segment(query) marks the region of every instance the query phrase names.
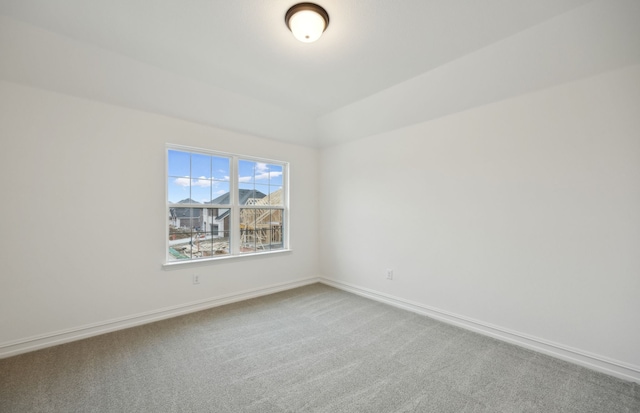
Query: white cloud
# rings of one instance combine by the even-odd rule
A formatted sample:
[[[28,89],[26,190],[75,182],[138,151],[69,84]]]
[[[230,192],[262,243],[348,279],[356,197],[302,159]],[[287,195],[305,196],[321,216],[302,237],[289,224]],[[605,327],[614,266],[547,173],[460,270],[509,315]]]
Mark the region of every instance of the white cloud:
[[[187,187],[192,186],[209,187],[212,182],[203,176],[195,179],[190,179],[187,177],[175,178],[174,183],[180,186]]]
[[[211,181],[206,178],[206,177],[203,176],[196,179],[192,179],[192,186],[209,187],[211,186]]]
[[[271,178],[275,178],[281,176],[282,176],[282,171],[270,172],[267,164],[263,163],[256,163],[254,170],[255,176],[245,176],[239,177],[239,183],[247,182],[251,182],[255,179],[256,181],[261,180],[267,180]]]
[[[282,175],[282,172],[264,172],[256,176],[255,179],[258,180],[273,178],[277,177]]]
[[[174,183],[180,186],[189,187],[190,185],[190,179],[187,177],[182,177],[184,178],[179,178],[175,179]]]

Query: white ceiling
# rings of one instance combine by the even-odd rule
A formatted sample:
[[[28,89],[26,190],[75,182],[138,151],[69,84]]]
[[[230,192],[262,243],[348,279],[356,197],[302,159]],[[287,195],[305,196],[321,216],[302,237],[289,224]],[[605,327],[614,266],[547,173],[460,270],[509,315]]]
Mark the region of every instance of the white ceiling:
[[[318,0],[330,15],[330,25],[320,40],[309,45],[296,41],[284,24],[284,13],[296,1],[284,0],[0,0],[0,13],[10,18],[131,59],[196,82],[274,106],[314,121],[394,86],[454,63],[462,58],[513,37],[591,2],[584,0]],[[307,137],[303,144],[315,144]]]

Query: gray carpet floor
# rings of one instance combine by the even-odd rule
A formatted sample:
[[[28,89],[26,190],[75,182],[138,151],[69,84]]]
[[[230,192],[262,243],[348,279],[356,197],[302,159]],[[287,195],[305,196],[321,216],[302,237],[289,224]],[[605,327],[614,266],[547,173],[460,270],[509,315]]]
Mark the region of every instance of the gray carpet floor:
[[[640,412],[640,386],[571,364],[320,284],[292,290],[0,360],[0,412],[351,412],[545,412],[597,413]]]

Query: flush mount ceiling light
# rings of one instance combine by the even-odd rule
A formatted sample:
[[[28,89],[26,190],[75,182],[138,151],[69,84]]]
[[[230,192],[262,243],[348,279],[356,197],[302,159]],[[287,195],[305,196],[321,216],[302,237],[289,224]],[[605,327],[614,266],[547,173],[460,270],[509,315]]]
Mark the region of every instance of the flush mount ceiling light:
[[[291,31],[296,39],[306,43],[314,42],[319,38],[326,29],[329,23],[329,16],[325,9],[318,5],[313,3],[300,3],[291,7],[285,14],[285,22],[287,26]]]

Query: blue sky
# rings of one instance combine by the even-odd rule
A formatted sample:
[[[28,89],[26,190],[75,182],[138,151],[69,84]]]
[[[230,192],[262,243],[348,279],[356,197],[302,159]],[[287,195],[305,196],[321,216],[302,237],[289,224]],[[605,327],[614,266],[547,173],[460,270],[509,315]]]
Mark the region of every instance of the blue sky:
[[[189,198],[201,203],[207,202],[230,191],[230,158],[171,150],[169,150],[168,159],[168,192],[169,202],[176,203],[182,200]],[[255,189],[265,194],[269,194],[281,188],[282,182],[283,166],[246,160],[239,160],[238,171],[238,181],[240,189]]]

